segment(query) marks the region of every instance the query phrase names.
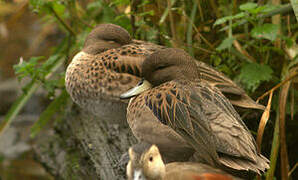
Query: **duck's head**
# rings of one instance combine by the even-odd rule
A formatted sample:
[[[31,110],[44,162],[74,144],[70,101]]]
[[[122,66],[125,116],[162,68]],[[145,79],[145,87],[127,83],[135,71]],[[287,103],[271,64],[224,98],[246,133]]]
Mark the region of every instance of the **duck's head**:
[[[120,96],[123,99],[132,97],[139,94],[148,89],[159,85],[166,82],[178,79],[186,79],[191,81],[198,77],[199,73],[194,59],[183,50],[175,48],[166,48],[168,49],[163,49],[156,52],[146,58],[143,63],[141,68],[142,70],[142,76],[143,78],[141,82],[139,82],[137,86],[130,90]]]
[[[157,86],[163,83],[173,80],[182,78],[192,80],[196,78],[198,74],[197,67],[193,58],[187,54],[184,50],[175,48],[166,48],[168,49],[163,49],[154,53],[146,59],[142,65],[142,77],[148,81],[154,86]]]
[[[160,153],[159,150],[156,145],[148,145],[146,146],[138,147],[137,149],[132,147],[129,150],[129,154],[130,160],[127,166],[127,176],[129,180],[162,180],[165,175],[165,165],[163,161]]]
[[[116,48],[117,48],[126,44],[128,44],[131,42],[131,38],[128,32],[120,26],[112,24],[100,24],[91,31],[87,37],[85,41],[83,50],[85,53],[92,54],[97,54],[109,49]]]

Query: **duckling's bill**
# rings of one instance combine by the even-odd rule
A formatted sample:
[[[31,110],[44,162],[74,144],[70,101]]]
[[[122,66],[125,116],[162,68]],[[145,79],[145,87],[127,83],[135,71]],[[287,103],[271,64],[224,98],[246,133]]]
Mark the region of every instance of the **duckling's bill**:
[[[137,84],[137,86],[120,95],[120,99],[126,99],[136,96],[136,95],[140,94],[145,91],[152,88],[152,86],[147,80],[143,79]]]

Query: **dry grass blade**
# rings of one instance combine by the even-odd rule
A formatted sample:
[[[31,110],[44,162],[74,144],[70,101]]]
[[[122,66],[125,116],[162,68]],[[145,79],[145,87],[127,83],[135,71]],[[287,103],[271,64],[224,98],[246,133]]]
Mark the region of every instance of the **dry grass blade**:
[[[298,166],[298,162],[296,162],[296,163],[290,171],[289,170],[288,177],[292,176],[291,175],[295,170]]]
[[[280,152],[281,168],[281,173],[282,179],[288,179],[289,167],[288,158],[286,141],[285,126],[286,107],[287,99],[289,90],[291,83],[291,81],[289,81],[283,85],[280,92],[279,101],[279,113],[280,131],[280,142],[281,148]],[[291,76],[292,72],[288,75]]]
[[[273,91],[270,92],[272,93],[270,93],[267,105],[262,115],[259,125],[258,129],[257,138],[258,151],[260,152],[261,150],[262,139],[264,131],[264,129],[270,116],[270,112],[272,99]]]
[[[256,59],[249,55],[249,53],[244,49],[242,47],[238,41],[236,40],[234,40],[233,43],[234,47],[242,54],[252,61],[253,62],[257,62]]]
[[[173,5],[170,0],[167,0],[167,4],[169,11],[169,18],[170,24],[171,34],[173,38],[173,44],[172,42],[173,47],[179,47],[178,38],[175,36],[177,36],[176,31],[174,20],[173,14],[172,11],[172,5]]]
[[[197,3],[199,11],[201,21],[204,22],[204,16],[203,11],[201,6],[201,2],[198,0],[197,1]]]
[[[295,72],[293,73],[289,76],[283,80],[283,81],[278,84],[271,89],[266,92],[258,98],[256,102],[260,102],[258,101],[264,98],[264,97],[271,93],[271,91],[274,91],[275,90],[286,83],[291,80],[297,76],[298,76],[298,72]]]

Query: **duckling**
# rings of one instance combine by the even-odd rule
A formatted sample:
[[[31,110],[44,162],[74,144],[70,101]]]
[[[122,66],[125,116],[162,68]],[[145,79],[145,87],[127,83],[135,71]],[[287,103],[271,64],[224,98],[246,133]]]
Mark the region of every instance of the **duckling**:
[[[126,108],[128,102],[119,99],[119,95],[131,88],[135,86],[140,79],[141,70],[140,66],[146,57],[158,50],[166,48],[152,43],[132,39],[127,31],[121,27],[113,24],[100,24],[92,30],[86,39],[82,51],[76,54],[67,68],[66,72],[65,83],[66,89],[75,103],[84,109],[102,118],[106,118],[111,121],[116,120],[125,121]],[[236,105],[244,107],[262,109],[263,106],[255,102],[246,94],[244,90],[237,86],[235,83],[219,72],[202,62],[197,61],[196,67],[200,70],[200,78],[213,86],[216,86],[231,98],[231,102]]]
[[[168,48],[156,52],[147,57],[143,63],[141,69],[143,80],[135,87],[120,96],[122,98],[132,98],[127,109],[127,121],[134,135],[139,141],[157,145],[166,162],[187,160],[193,155],[197,161],[221,168],[224,167],[239,171],[252,171],[259,174],[269,168],[268,164],[269,160],[257,152],[257,147],[254,139],[248,129],[227,98],[223,95],[219,89],[199,79],[200,73],[196,67],[195,60],[187,54],[184,50],[172,48]]]
[[[164,164],[162,157],[157,146],[148,144],[148,145],[136,148],[132,146],[129,150],[129,155],[130,159],[127,165],[127,179],[130,180],[203,180],[236,180],[236,179],[240,180],[240,178],[235,177],[219,169],[209,166],[205,164],[192,162],[175,162]]]

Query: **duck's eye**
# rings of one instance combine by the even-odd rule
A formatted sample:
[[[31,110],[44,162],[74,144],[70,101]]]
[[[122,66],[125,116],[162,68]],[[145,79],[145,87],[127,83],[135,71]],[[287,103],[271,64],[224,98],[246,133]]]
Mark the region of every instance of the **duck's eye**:
[[[137,86],[141,86],[143,84],[144,80],[144,78],[142,78],[137,85]]]
[[[149,158],[150,163],[151,162],[153,161],[153,157],[151,155]]]
[[[155,70],[158,71],[156,70],[161,70],[167,67],[168,66],[163,64],[158,66],[157,66]]]
[[[117,39],[113,38],[103,38],[106,42],[111,43],[117,43]]]

